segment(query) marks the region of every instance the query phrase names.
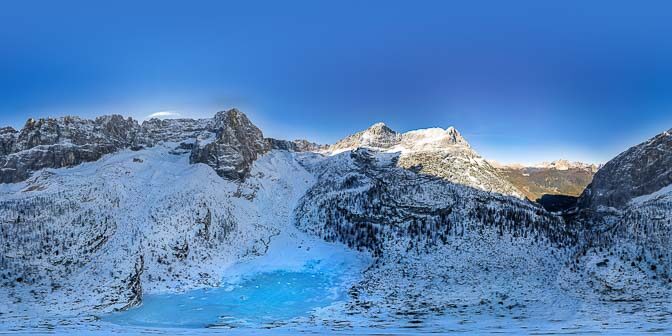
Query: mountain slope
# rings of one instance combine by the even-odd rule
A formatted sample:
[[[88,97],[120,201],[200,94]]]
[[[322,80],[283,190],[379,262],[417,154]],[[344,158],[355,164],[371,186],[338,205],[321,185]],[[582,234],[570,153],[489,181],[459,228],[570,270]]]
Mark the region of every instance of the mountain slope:
[[[319,172],[317,182],[301,200],[295,211],[298,227],[329,241],[342,242],[350,247],[371,252],[377,259],[364,275],[364,280],[353,288],[353,300],[348,308],[354,313],[377,316],[384,314],[395,316],[455,312],[457,307],[461,309],[523,309],[530,293],[539,294],[540,301],[561,299],[562,295],[555,284],[555,276],[579,239],[572,227],[565,224],[561,218],[550,214],[532,203],[513,197],[489,193],[478,189],[452,183],[440,178],[407,170],[395,165],[394,160],[400,153],[387,153],[364,148],[326,157],[312,156],[301,161],[310,171]]]
[[[581,196],[573,221],[592,228],[585,233],[587,242],[573,259],[573,272],[564,275],[570,279],[568,286],[584,295],[591,294],[607,300],[624,301],[663,302],[672,295],[672,255],[669,250],[672,245],[672,174],[672,135],[667,131],[625,151],[604,165],[596,174],[593,181]]]
[[[582,207],[597,209],[601,207],[609,207],[620,208],[624,206],[635,197],[650,194],[672,183],[672,129],[656,136],[645,142],[631,148],[620,154],[602,167],[595,175],[592,182],[581,196],[580,203]]]
[[[87,163],[74,168],[44,171],[23,183],[0,185],[0,236],[4,242],[0,245],[1,295],[16,304],[1,307],[3,315],[20,313],[42,315],[106,311],[134,306],[141,302],[142,294],[219,285],[224,269],[235,262],[264,254],[272,237],[278,235],[283,226],[291,225],[290,217],[293,204],[311,183],[312,177],[285,152],[272,151],[255,161],[249,177],[243,184],[223,179],[209,167],[201,164],[189,165],[188,155],[170,154],[172,146],[160,145],[140,151],[123,150],[92,163]]]

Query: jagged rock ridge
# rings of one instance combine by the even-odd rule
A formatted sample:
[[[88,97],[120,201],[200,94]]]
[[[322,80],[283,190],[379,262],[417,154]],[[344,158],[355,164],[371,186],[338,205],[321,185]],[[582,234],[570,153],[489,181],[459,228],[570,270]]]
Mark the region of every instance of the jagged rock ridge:
[[[175,153],[191,153],[191,163],[205,163],[214,168],[220,176],[232,179],[242,179],[246,177],[253,161],[271,148],[271,140],[264,138],[262,132],[248,120],[244,114],[236,109],[219,112],[212,119],[181,119],[167,120],[151,119],[140,124],[135,120],[117,115],[98,117],[94,121],[75,117],[50,118],[37,120],[29,119],[20,132],[8,127],[0,129],[0,183],[12,183],[26,180],[33,172],[46,168],[70,167],[86,162],[96,161],[104,155],[128,148],[135,150],[167,142],[176,144]],[[312,148],[308,142],[296,141],[293,148],[298,151]]]
[[[619,208],[623,207],[634,197],[650,194],[672,183],[672,129],[658,135],[647,141],[631,148],[620,154],[602,167],[595,175],[592,182],[583,193],[579,201],[582,207],[596,209],[601,206]]]
[[[29,119],[21,131],[16,132],[8,128],[3,129],[1,142],[3,150],[0,159],[0,183],[10,183],[24,180],[30,176],[31,172],[45,168],[55,168],[66,167],[97,160],[103,155],[114,152],[122,148],[133,146],[143,142],[142,138],[142,130],[136,121],[117,115],[112,115],[89,120],[73,117],[64,117],[56,119]]]

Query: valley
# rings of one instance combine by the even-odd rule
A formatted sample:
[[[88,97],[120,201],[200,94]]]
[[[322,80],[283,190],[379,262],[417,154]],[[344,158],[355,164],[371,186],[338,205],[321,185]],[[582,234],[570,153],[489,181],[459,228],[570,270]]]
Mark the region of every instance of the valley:
[[[669,332],[672,319],[672,220],[671,163],[672,135],[667,131],[625,152],[602,167],[557,162],[544,167],[504,168],[481,157],[454,128],[436,128],[399,133],[379,122],[332,145],[317,145],[304,140],[288,141],[268,138],[241,112],[235,109],[218,112],[213,118],[136,121],[117,115],[88,120],[71,117],[28,121],[21,131],[5,129],[0,133],[0,294],[0,333],[58,331],[64,333],[118,334],[142,332],[181,334],[226,332],[291,334],[297,332],[362,333],[467,332]],[[555,193],[576,196],[578,201],[563,211],[550,212],[529,197]]]

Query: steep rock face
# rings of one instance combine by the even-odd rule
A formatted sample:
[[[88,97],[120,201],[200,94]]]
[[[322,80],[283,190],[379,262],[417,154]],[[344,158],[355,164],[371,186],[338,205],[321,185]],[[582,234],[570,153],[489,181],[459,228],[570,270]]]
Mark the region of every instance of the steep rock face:
[[[301,139],[289,141],[287,140],[280,140],[272,138],[267,138],[267,140],[271,149],[287,150],[293,152],[317,152],[326,150],[329,147],[326,145],[321,145]]]
[[[583,193],[579,201],[580,207],[596,209],[601,206],[607,207],[622,208],[634,197],[650,194],[672,183],[672,129],[658,135],[647,141],[631,148],[617,156],[602,167],[595,175],[592,182]]]
[[[55,119],[29,119],[24,127],[14,138],[12,130],[4,129],[2,144],[4,155],[0,156],[0,183],[11,183],[24,180],[30,176],[33,171],[45,168],[56,168],[73,166],[85,162],[98,160],[101,156],[132,145],[138,141],[141,129],[137,122],[129,118],[125,119],[118,115],[100,117],[95,120],[88,120],[75,117],[66,117]]]
[[[13,147],[17,137],[18,131],[11,127],[4,127],[0,129],[0,156],[8,155],[13,151]]]
[[[216,134],[214,140],[209,142],[197,142],[191,153],[190,163],[204,163],[212,167],[220,176],[231,179],[243,179],[248,175],[253,161],[261,154],[267,152],[270,148],[269,143],[265,140],[261,131],[242,113],[236,109],[218,112],[213,119],[213,128]]]
[[[369,148],[380,151],[401,153],[397,159],[398,166],[421,173],[439,177],[451,182],[468,186],[491,192],[522,197],[521,193],[507,181],[487,162],[470,147],[468,143],[455,128],[451,127],[445,129],[433,128],[410,131],[405,133],[397,133],[382,123],[377,123],[365,130],[347,137],[328,148],[333,153],[338,153],[359,148]]]
[[[161,143],[168,143],[175,147],[173,154],[191,154],[192,163],[206,163],[215,169],[220,176],[235,179],[240,179],[246,176],[251,164],[259,155],[267,151],[272,147],[268,140],[263,138],[261,131],[249,121],[245,115],[236,109],[218,113],[214,118],[204,119],[175,119],[167,120],[151,119],[139,125],[137,121],[117,115],[104,116],[91,120],[74,117],[51,118],[35,120],[30,118],[20,132],[8,127],[0,129],[0,183],[16,183],[27,179],[36,171],[46,168],[72,167],[84,163],[98,160],[104,155],[128,148],[135,150],[154,146]],[[305,141],[293,141],[288,149],[297,151],[310,150],[320,147]]]
[[[148,139],[148,142],[156,143],[161,142],[173,142],[177,143],[186,142],[190,143],[197,140],[202,141],[210,138],[214,138],[213,127],[213,119],[151,119],[142,123],[142,127],[144,132],[144,136]]]

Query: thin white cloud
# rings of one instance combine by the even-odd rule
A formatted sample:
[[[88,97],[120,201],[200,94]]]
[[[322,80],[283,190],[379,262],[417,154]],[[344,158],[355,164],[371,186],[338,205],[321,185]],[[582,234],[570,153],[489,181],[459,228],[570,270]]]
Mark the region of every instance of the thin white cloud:
[[[173,111],[160,111],[151,114],[145,117],[146,120],[154,118],[162,119],[167,118],[176,118],[181,116],[181,114],[177,112]]]

